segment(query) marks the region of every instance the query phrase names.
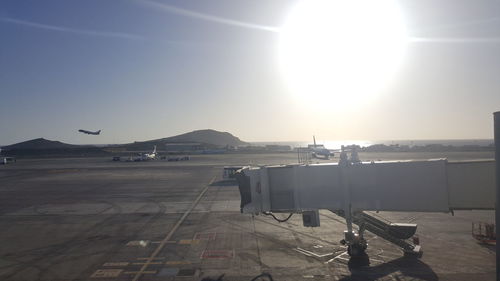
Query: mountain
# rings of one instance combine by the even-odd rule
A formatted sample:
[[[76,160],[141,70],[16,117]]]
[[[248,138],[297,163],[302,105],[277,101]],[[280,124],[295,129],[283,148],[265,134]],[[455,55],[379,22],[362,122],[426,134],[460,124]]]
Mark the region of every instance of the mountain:
[[[30,140],[6,146],[2,147],[2,156],[29,157],[70,157],[93,156],[104,156],[109,153],[100,148],[88,145],[76,145],[68,144],[57,141],[53,141],[42,138],[38,138],[36,139]]]
[[[57,141],[53,141],[42,138],[38,138],[36,139],[30,140],[10,145],[2,147],[2,149],[9,150],[35,150],[60,149],[75,148],[80,147],[82,146],[68,144]]]
[[[164,150],[166,144],[184,144],[188,143],[189,150],[219,149],[223,149],[229,146],[235,146],[248,145],[248,143],[242,141],[238,138],[227,132],[222,132],[208,129],[206,130],[199,130],[171,137],[159,139],[105,147],[100,147],[89,145],[75,145],[39,138],[10,145],[2,147],[2,153],[7,156],[79,156],[98,156],[111,154],[117,151],[151,151],[154,145],[158,146],[158,150]]]
[[[151,150],[155,144],[161,151],[165,146],[167,144],[198,144],[196,149],[213,149],[224,148],[228,146],[235,146],[250,145],[247,143],[242,141],[238,138],[227,132],[221,132],[209,129],[198,130],[175,136],[164,138],[140,142],[135,142],[121,146],[130,151],[145,150]]]
[[[237,137],[227,132],[220,132],[215,130],[209,129],[203,130],[198,130],[183,134],[158,140],[166,143],[174,143],[193,142],[213,145],[220,146],[235,146],[248,145],[248,143],[242,141]]]

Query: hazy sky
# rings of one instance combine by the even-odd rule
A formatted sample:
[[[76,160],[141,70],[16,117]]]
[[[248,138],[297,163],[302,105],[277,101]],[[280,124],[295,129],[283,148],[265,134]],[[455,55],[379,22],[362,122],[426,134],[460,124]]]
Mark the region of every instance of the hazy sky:
[[[335,102],[326,104],[320,99],[312,103],[303,103],[294,96],[280,72],[278,61],[279,28],[296,2],[281,0],[216,1],[114,0],[43,0],[1,0],[0,8],[0,144],[4,145],[39,137],[71,143],[119,143],[165,137],[194,130],[209,128],[230,132],[246,141],[266,141],[309,140],[312,133],[324,140],[361,139],[437,139],[492,138],[492,112],[500,110],[500,1],[410,0],[399,1],[409,36],[420,39],[410,43],[395,75],[367,102],[346,107]],[[78,133],[77,129],[102,130],[101,136],[89,136]]]

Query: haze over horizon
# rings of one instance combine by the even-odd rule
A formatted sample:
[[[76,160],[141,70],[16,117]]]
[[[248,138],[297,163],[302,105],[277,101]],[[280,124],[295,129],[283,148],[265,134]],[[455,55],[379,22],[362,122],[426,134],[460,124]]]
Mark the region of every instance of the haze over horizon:
[[[7,145],[39,137],[75,144],[110,144],[156,139],[207,128],[230,133],[247,142],[309,140],[313,134],[322,140],[409,140],[432,139],[491,139],[493,135],[492,112],[500,110],[500,3],[496,1],[397,1],[409,40],[397,66],[381,87],[368,90],[370,97],[355,99],[360,88],[331,91],[331,95],[317,95],[318,90],[308,81],[312,91],[297,95],[284,75],[280,60],[283,54],[281,31],[293,9],[301,1],[234,1],[230,0],[194,1],[129,0],[125,1],[3,0],[0,4],[0,33],[3,40],[0,46],[0,145]],[[78,134],[77,129],[103,130],[100,136]],[[345,83],[342,72],[332,76],[331,84]],[[327,43],[334,55],[339,41]],[[363,18],[348,21],[352,25],[361,25]],[[359,85],[370,79],[359,74]],[[339,29],[338,22],[324,30]],[[339,68],[348,71],[349,63]]]
[[[340,148],[341,145],[347,145],[356,144],[365,147],[372,145],[381,144],[390,145],[388,144],[410,145],[420,145],[435,144],[461,146],[466,145],[476,145],[485,146],[492,145],[495,141],[491,138],[452,139],[374,139],[370,140],[366,139],[342,139],[332,140],[321,138],[316,138],[317,144],[322,144],[331,149],[335,149]],[[313,143],[312,139],[294,140],[285,140],[281,141],[271,140],[246,141],[240,138],[240,140],[248,143],[251,145],[265,145],[270,144],[291,145],[292,147],[303,146]],[[94,143],[90,142],[86,143],[73,143],[62,141],[59,139],[50,139],[43,137],[38,137],[30,139],[22,140],[14,143],[2,144],[0,142],[0,147],[2,147],[38,139],[45,139],[49,141],[59,141],[66,144],[87,145],[112,145],[117,144],[117,145],[133,143],[134,142],[142,142],[156,140],[154,139],[134,139],[134,141],[114,143]],[[178,135],[169,135],[158,139],[173,137]]]

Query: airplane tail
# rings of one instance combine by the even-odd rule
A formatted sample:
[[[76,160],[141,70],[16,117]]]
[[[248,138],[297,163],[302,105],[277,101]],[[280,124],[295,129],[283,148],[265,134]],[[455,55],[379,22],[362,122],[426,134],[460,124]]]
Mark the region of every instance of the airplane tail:
[[[155,154],[156,152],[156,146],[155,144],[154,149],[152,153]]]
[[[101,130],[99,130],[98,129],[97,134],[100,134],[101,132]]]
[[[313,134],[313,142],[315,148],[317,146],[316,143],[315,137]]]

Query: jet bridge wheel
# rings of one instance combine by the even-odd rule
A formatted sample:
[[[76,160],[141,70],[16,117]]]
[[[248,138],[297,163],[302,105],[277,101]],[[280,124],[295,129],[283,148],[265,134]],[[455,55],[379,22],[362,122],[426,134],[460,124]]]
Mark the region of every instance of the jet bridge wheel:
[[[352,257],[358,257],[365,256],[366,254],[367,245],[362,243],[358,243],[350,245],[349,245],[347,249],[347,253]]]
[[[366,256],[366,250],[368,245],[365,239],[356,235],[352,238],[354,239],[349,242],[345,240],[347,239],[343,239],[339,242],[343,245],[347,245],[347,253],[352,257],[362,257]]]

